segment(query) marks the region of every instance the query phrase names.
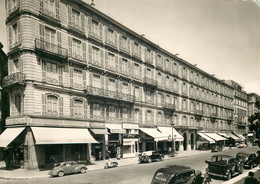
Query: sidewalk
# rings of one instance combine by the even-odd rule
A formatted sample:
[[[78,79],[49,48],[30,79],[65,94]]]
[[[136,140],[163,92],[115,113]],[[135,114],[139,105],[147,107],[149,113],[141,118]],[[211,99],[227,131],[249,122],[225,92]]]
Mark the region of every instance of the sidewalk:
[[[50,176],[48,174],[49,170],[43,171],[28,170],[24,169],[5,170],[5,164],[2,162],[0,162],[0,179],[6,179],[19,180],[26,179],[41,178],[45,178]],[[193,150],[191,151],[183,151],[176,154],[175,157],[168,157],[168,155],[165,156],[165,159],[174,159],[182,157],[192,156],[202,154],[210,153],[212,151],[205,151]],[[136,164],[138,164],[138,157],[133,157],[135,158],[126,158],[118,160],[116,159],[111,159],[111,161],[115,161],[118,162],[118,167]],[[93,162],[89,165],[87,165],[88,171],[86,172],[97,170],[104,169],[104,166],[107,161],[108,160],[104,160],[100,161],[97,161]]]

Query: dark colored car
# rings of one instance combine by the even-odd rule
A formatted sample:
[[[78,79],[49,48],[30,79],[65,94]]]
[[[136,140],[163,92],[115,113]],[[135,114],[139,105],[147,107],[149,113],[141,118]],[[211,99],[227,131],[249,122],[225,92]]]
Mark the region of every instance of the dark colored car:
[[[147,163],[149,163],[153,161],[160,161],[164,160],[164,155],[161,154],[155,151],[145,151],[147,152],[142,152],[139,157],[139,163],[149,162]]]
[[[235,157],[227,155],[215,155],[211,157],[211,159],[205,161],[208,165],[208,174],[211,175],[221,177],[223,177],[229,180],[230,179],[236,174],[241,174],[243,171],[242,165],[240,163]]]
[[[57,176],[61,177],[65,175],[65,174],[80,173],[85,173],[87,169],[87,168],[86,164],[82,163],[80,163],[73,161],[69,161],[67,162],[63,162],[55,164],[53,169],[49,172],[49,174],[52,178],[52,176]]]
[[[241,161],[239,160],[241,160],[244,166],[245,167],[252,168],[257,166],[258,165],[258,161],[257,157],[255,153],[239,152],[238,152],[236,156],[237,160]]]
[[[153,177],[151,184],[202,184],[204,179],[200,171],[196,171],[190,167],[177,165],[173,165],[171,166],[166,166],[165,168],[161,168],[156,171]]]

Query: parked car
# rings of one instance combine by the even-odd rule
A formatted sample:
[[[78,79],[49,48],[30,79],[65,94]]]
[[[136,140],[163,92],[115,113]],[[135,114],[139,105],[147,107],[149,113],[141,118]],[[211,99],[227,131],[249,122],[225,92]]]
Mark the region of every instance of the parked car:
[[[82,163],[80,163],[73,161],[69,161],[67,162],[63,162],[54,164],[54,168],[49,172],[49,174],[52,178],[52,176],[57,176],[61,177],[65,175],[65,174],[80,173],[85,173],[87,169],[87,168],[86,164]]]
[[[257,166],[258,165],[258,161],[257,157],[255,153],[242,152],[238,152],[236,156],[237,160],[241,161],[239,160],[241,160],[244,166],[245,167],[252,168]]]
[[[241,143],[237,145],[237,148],[246,148],[248,146],[244,143]]]
[[[139,157],[139,163],[147,162],[149,163],[153,161],[163,161],[164,159],[164,155],[161,154],[155,151],[145,151],[147,152],[142,152]]]
[[[190,167],[178,165],[174,165],[170,166],[167,166],[163,168],[158,169],[155,173],[152,180],[151,184],[182,184],[186,183],[191,184],[202,184],[204,179],[200,171],[196,171]]]
[[[211,159],[205,161],[208,165],[208,174],[211,175],[221,177],[223,177],[229,180],[230,179],[236,174],[240,174],[243,172],[243,168],[242,168],[240,163],[237,159],[237,158],[232,156],[226,155],[215,155],[211,157]]]

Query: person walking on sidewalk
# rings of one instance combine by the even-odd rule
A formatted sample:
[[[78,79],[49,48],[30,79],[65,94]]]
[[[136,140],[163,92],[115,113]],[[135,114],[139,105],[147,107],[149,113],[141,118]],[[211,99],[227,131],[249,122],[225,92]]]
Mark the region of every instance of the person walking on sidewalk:
[[[245,179],[244,184],[258,184],[258,180],[254,177],[254,173],[250,171],[248,175]]]

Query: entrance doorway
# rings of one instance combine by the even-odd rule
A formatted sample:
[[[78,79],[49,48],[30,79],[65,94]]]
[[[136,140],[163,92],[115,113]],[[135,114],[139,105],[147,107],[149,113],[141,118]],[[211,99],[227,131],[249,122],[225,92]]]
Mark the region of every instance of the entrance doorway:
[[[190,136],[191,138],[191,148],[193,151],[194,147],[194,134],[192,132]]]
[[[183,139],[184,137],[183,146],[184,150],[187,150],[187,137],[186,133],[183,133]]]

